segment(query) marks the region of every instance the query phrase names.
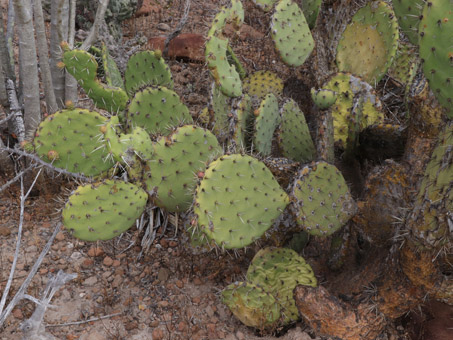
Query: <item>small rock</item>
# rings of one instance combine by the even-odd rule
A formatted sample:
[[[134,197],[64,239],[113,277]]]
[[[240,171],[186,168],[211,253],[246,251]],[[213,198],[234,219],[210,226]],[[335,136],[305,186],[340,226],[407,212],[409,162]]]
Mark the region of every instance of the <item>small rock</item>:
[[[133,321],[126,322],[124,326],[127,331],[131,331],[132,330],[138,328],[138,322],[135,320],[131,320]]]
[[[14,310],[13,308],[12,315],[17,319],[22,320],[23,318],[23,314],[21,310],[17,308],[15,308]]]
[[[108,267],[112,266],[113,262],[113,259],[111,257],[107,256],[106,256],[103,261],[103,264]]]
[[[162,340],[164,337],[164,331],[160,328],[155,328],[152,332],[152,339],[155,340]]]
[[[167,307],[169,304],[169,302],[165,300],[161,300],[163,301],[159,301],[158,304],[159,307]]]
[[[170,271],[166,268],[160,268],[158,273],[158,277],[157,277],[160,282],[166,282],[168,279],[170,275]]]
[[[4,226],[0,226],[0,236],[5,236],[5,237],[10,235],[11,233],[11,231],[9,227]]]
[[[62,241],[66,238],[65,237],[64,232],[60,231],[60,233],[59,231],[55,237],[57,239],[55,240]]]
[[[92,276],[83,281],[83,285],[86,286],[92,286],[96,284],[97,282],[98,281],[96,276]]]
[[[176,283],[175,283],[178,288],[182,289],[184,286],[184,282],[181,280],[177,280]]]
[[[77,260],[81,258],[82,258],[82,254],[81,253],[76,251],[77,252],[73,252],[70,257],[73,260]]]
[[[245,340],[245,336],[244,333],[240,332],[242,331],[237,331],[236,334],[236,338],[239,340]]]
[[[94,261],[91,259],[87,258],[85,259],[84,259],[82,263],[82,267],[86,269],[92,267],[94,265]]]
[[[200,278],[196,277],[193,281],[194,284],[198,286],[203,284],[203,283]]]
[[[93,246],[88,250],[87,255],[91,257],[97,257],[103,255],[104,253],[103,249],[96,246]]]
[[[121,261],[119,260],[114,260],[112,265],[114,266],[112,267],[119,267],[121,265]]]
[[[170,26],[168,24],[162,23],[160,23],[156,25],[157,29],[161,30],[162,31],[168,31],[170,30]]]

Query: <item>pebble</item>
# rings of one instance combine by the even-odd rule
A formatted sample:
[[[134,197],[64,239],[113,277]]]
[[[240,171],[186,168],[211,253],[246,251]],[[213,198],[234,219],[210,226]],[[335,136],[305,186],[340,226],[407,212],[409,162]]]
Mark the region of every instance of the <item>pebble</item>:
[[[77,252],[73,252],[70,257],[73,260],[77,260],[81,258],[82,258],[83,255],[79,252],[75,251]]]
[[[160,268],[158,274],[158,280],[161,282],[166,282],[168,279],[170,275],[170,271],[166,268]]]
[[[160,328],[155,328],[152,332],[152,339],[155,340],[162,340],[164,337],[164,331]]]
[[[61,232],[58,232],[55,238],[57,239],[55,240],[62,241],[66,238],[65,237],[64,232],[60,231]]]
[[[162,23],[160,23],[156,25],[157,29],[161,30],[162,31],[168,31],[170,30],[170,26],[168,24]]]
[[[106,256],[103,261],[103,265],[107,266],[108,267],[112,266],[113,262],[114,262],[112,258],[108,256]]]
[[[22,309],[15,308],[14,310],[13,308],[12,315],[17,319],[22,320],[23,318],[23,314],[21,310]]]
[[[97,257],[103,255],[104,253],[103,249],[99,247],[95,246],[93,246],[88,250],[87,255],[91,257]]]
[[[96,276],[92,276],[83,281],[83,285],[86,286],[91,286],[95,285],[98,281],[97,277]]]
[[[5,237],[10,235],[11,233],[11,231],[9,227],[4,226],[0,226],[0,236],[5,236]]]
[[[243,332],[239,331],[237,331],[236,334],[236,338],[239,340],[244,340],[245,338],[245,336]]]

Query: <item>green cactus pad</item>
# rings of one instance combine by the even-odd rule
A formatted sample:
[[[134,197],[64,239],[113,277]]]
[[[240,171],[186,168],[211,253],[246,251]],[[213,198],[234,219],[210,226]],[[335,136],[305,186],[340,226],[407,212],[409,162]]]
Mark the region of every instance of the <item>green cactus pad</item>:
[[[162,135],[169,135],[176,127],[187,124],[191,124],[193,120],[186,105],[182,103],[178,95],[173,91],[165,87],[159,86],[155,87],[148,87],[136,93],[127,108],[127,121],[128,129],[138,126],[144,128],[151,136]]]
[[[293,296],[293,289],[299,284],[313,287],[317,287],[317,281],[311,266],[305,262],[304,258],[299,256],[293,249],[268,247],[260,250],[254,257],[247,271],[247,281],[260,286],[266,291],[270,292],[276,299],[278,304],[281,305],[282,315],[281,324],[284,325],[297,321],[300,317]]]
[[[322,110],[326,109],[330,107],[336,102],[337,98],[337,93],[334,91],[327,89],[321,89],[317,90],[313,88],[311,90],[311,96],[314,103],[318,108]]]
[[[276,49],[285,63],[291,66],[298,66],[302,65],[311,53],[314,47],[314,41],[304,15],[298,5],[290,0],[280,0],[276,6],[272,17],[271,28],[271,35],[275,45]]]
[[[256,96],[262,98],[269,93],[273,93],[277,97],[281,96],[283,92],[283,86],[284,88],[283,80],[274,73],[270,71],[261,70],[257,71],[244,79],[243,87],[245,92],[252,96]]]
[[[372,1],[362,8],[353,16],[352,21],[346,28],[339,42],[337,49],[336,61],[339,70],[343,72],[349,72],[361,77],[367,82],[374,85],[380,81],[387,71],[392,62],[397,50],[399,36],[398,29],[398,24],[392,9],[388,4],[382,1]]]
[[[300,162],[308,162],[314,159],[316,152],[314,144],[303,113],[293,99],[288,99],[284,104],[281,110],[281,122],[278,134],[278,143],[284,157]]]
[[[163,137],[154,144],[154,153],[153,158],[148,161],[145,173],[146,185],[148,192],[154,191],[153,198],[155,204],[172,212],[181,212],[187,210],[193,202],[192,195],[197,179],[197,173],[204,170],[208,161],[222,153],[222,150],[216,138],[210,131],[191,125],[187,125],[177,129],[173,134],[167,137]]]
[[[373,88],[368,84],[359,78],[346,73],[338,73],[331,78],[323,87],[323,89],[331,90],[337,93],[337,99],[335,103],[332,107],[332,112],[334,128],[334,141],[341,147],[345,149],[349,147],[348,143],[352,140],[351,134],[356,133],[355,129],[357,128],[361,131],[370,125],[382,123],[384,119],[382,109],[382,105]],[[353,110],[354,106],[356,102],[360,102],[360,107]]]
[[[107,180],[106,181],[93,184],[88,184],[80,186],[71,194],[62,212],[63,224],[66,228],[72,232],[74,237],[86,241],[108,240],[118,236],[132,226],[136,219],[140,217],[145,207],[148,198],[146,192],[135,185],[121,181]]]
[[[305,0],[303,1],[302,2],[302,9],[310,29],[314,29],[318,15],[322,2],[322,0]]]
[[[85,91],[88,96],[92,99],[97,107],[101,108],[113,113],[121,112],[126,106],[128,98],[126,93],[122,88],[109,86],[100,82],[97,78],[97,74],[98,64],[93,56],[87,52],[82,50],[69,50],[64,44],[63,47],[64,51],[62,61],[63,59],[64,66],[68,73],[74,77]]]
[[[398,22],[402,32],[406,34],[412,44],[416,45],[418,44],[419,34],[418,30],[421,16],[425,4],[425,0],[392,0],[393,8],[398,20]]]
[[[292,195],[295,200],[292,209],[298,224],[302,226],[304,230],[313,235],[320,236],[326,236],[330,235],[343,226],[354,214],[356,209],[356,205],[352,198],[343,176],[336,167],[325,162],[321,161],[314,164],[303,167],[294,182],[292,190]]]
[[[406,87],[406,93],[409,91],[410,87],[415,76],[416,76],[419,64],[419,59],[416,53],[415,48],[406,43],[400,42],[398,48],[397,55],[388,71],[388,75]]]
[[[82,173],[87,176],[96,176],[109,169],[113,166],[114,162],[108,157],[109,153],[102,143],[102,129],[108,120],[96,112],[82,109],[75,109],[73,110],[63,110],[49,116],[43,121],[39,125],[33,141],[37,153],[39,157],[47,162],[51,162],[56,167],[65,169],[71,172]],[[50,151],[57,152],[58,158],[54,154],[50,153],[52,159],[47,158]]]
[[[429,2],[424,8],[420,25],[419,53],[423,63],[423,71],[431,89],[435,95],[440,104],[447,109],[447,115],[450,119],[453,118],[453,45],[452,41],[453,23],[453,3],[449,0],[435,0]]]
[[[107,47],[103,42],[101,51],[102,55],[102,62],[106,81],[107,85],[120,88],[124,90],[125,89],[124,84],[121,73],[119,70],[117,65],[114,59],[110,55]]]
[[[408,225],[413,235],[424,245],[430,248],[439,248],[447,244],[451,244],[453,240],[453,185],[453,123],[449,122],[439,137],[438,143],[432,154],[431,159],[426,168],[425,172],[414,207],[415,207],[408,220]]]
[[[281,316],[280,307],[273,295],[267,292],[257,285],[247,282],[236,282],[226,287],[222,292],[222,301],[241,322],[247,326],[254,327],[262,330],[275,327]]]
[[[203,178],[197,186],[194,205],[194,211],[198,218],[198,226],[207,236],[210,240],[214,240],[219,247],[227,249],[240,248],[247,246],[262,236],[272,223],[282,212],[288,203],[288,197],[279,185],[268,168],[261,162],[251,156],[234,154],[226,156],[222,156],[210,163]]]
[[[254,3],[261,9],[266,12],[270,11],[278,0],[253,0]]]
[[[240,100],[237,105],[237,109],[233,111],[235,125],[234,126],[234,132],[232,138],[235,144],[240,147],[244,148],[248,146],[249,142],[251,126],[254,119],[253,112],[252,101],[250,97],[246,93]]]
[[[140,51],[129,58],[125,72],[125,85],[128,95],[131,96],[142,87],[153,85],[154,86],[163,86],[172,89],[174,85],[171,73],[169,68],[162,57],[162,53],[159,51]]]
[[[239,74],[234,66],[230,65],[227,55],[228,43],[228,39],[223,39],[212,35],[207,38],[205,53],[208,64],[211,74],[217,86],[219,86],[222,92],[229,97],[237,97],[242,95],[242,83]]]
[[[221,143],[225,142],[229,136],[229,118],[232,110],[231,103],[231,98],[224,94],[218,86],[214,82],[211,87],[211,91],[210,104],[212,108],[213,114],[213,132],[218,138]]]
[[[277,98],[272,93],[268,93],[262,101],[259,108],[254,113],[256,117],[255,126],[255,134],[253,138],[254,147],[261,155],[266,156],[270,155],[272,150],[272,140],[274,132],[280,123],[281,119],[279,111]]]

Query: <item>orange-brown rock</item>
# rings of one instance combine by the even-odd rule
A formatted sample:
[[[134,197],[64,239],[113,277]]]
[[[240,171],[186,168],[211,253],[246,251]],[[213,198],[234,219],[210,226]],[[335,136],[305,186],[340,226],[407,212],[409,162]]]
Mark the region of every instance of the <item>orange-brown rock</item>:
[[[191,60],[191,61],[204,62],[204,51],[205,39],[202,35],[198,34],[189,33],[185,33],[177,36],[169,42],[169,46],[168,53],[168,57],[173,58],[183,58]],[[159,37],[149,38],[147,48],[154,50],[155,49],[164,50],[165,42],[166,37]]]

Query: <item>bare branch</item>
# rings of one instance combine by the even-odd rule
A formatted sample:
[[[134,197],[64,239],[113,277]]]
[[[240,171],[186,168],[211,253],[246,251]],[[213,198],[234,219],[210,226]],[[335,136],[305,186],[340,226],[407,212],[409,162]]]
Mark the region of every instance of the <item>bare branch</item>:
[[[95,20],[88,36],[83,43],[80,48],[83,50],[88,50],[89,47],[96,41],[98,34],[100,25],[101,25],[104,20],[105,14],[109,1],[110,0],[99,0],[99,4],[97,9],[96,14]]]
[[[22,171],[18,174],[12,179],[7,182],[0,187],[0,193],[1,193],[5,190],[11,185],[21,178],[26,172],[34,168],[36,164],[32,164],[24,170]]]
[[[7,79],[6,87],[10,109],[10,116],[15,116],[14,122],[11,122],[10,126],[12,127],[12,131],[16,136],[19,142],[19,143],[25,140],[25,130],[24,121],[22,115],[22,109],[19,104],[17,97],[15,86],[13,80]]]
[[[103,316],[93,318],[85,320],[78,321],[59,324],[46,324],[46,327],[60,327],[72,325],[78,325],[87,323],[91,322],[105,319],[109,318],[123,314],[122,312],[117,312],[119,313],[115,313]]]

